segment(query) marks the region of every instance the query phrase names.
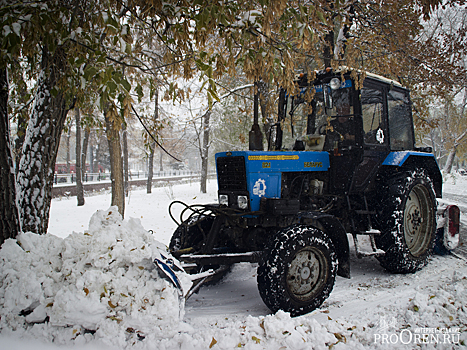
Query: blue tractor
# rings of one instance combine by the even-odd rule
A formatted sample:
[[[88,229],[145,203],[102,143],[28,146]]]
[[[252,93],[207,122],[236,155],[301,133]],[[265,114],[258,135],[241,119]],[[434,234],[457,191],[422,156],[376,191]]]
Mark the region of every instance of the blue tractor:
[[[332,290],[336,275],[350,278],[349,239],[353,239],[357,257],[374,256],[386,270],[396,273],[411,273],[423,267],[434,247],[437,228],[437,200],[442,194],[442,175],[430,148],[415,148],[414,132],[409,91],[397,82],[372,74],[355,71],[334,71],[328,70],[298,77],[295,92],[279,91],[278,119],[268,132],[268,150],[264,151],[257,120],[250,133],[250,151],[220,152],[215,156],[218,181],[218,204],[185,206],[169,247],[172,254],[183,263],[187,272],[216,271],[207,279],[224,274],[232,264],[239,262],[258,262],[257,281],[259,292],[264,302],[272,311],[283,310],[295,315],[307,313],[320,306]],[[363,235],[371,248],[363,251],[359,240]]]

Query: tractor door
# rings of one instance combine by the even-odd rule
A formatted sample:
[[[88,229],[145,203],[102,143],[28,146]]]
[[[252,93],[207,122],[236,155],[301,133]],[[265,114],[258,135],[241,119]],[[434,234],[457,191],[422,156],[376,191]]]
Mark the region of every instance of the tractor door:
[[[362,160],[356,168],[352,178],[352,183],[350,191],[360,193],[370,189],[373,182],[372,180],[385,158],[389,152],[389,136],[387,118],[387,84],[383,84],[379,82],[366,79],[363,87],[360,91],[361,112],[363,127],[363,155]]]
[[[345,84],[349,87],[337,89],[332,92],[332,108],[327,108],[328,122],[326,133],[326,138],[325,149],[330,151],[330,184],[331,192],[341,194],[348,193],[350,186],[352,177],[355,171],[357,165],[361,162],[363,137],[361,132],[362,128],[362,122],[359,105],[358,92],[350,82]]]
[[[413,150],[415,144],[413,122],[411,111],[411,107],[408,90],[395,87],[387,91],[388,117],[388,121],[390,145],[391,151]]]

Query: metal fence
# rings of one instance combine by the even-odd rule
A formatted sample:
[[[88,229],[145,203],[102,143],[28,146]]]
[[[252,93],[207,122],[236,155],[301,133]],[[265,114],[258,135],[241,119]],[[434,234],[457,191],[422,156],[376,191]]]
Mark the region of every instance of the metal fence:
[[[153,172],[153,178],[164,177],[184,176],[191,175],[200,175],[200,172],[191,171],[183,170],[168,170],[166,171],[157,171]],[[93,182],[110,181],[110,173],[85,173],[83,177],[83,182]],[[61,184],[72,184],[76,182],[76,173],[64,174],[58,174],[58,173],[54,175],[54,184],[58,185]],[[134,180],[143,179],[147,179],[149,172],[139,171],[137,172],[129,172],[129,181]]]

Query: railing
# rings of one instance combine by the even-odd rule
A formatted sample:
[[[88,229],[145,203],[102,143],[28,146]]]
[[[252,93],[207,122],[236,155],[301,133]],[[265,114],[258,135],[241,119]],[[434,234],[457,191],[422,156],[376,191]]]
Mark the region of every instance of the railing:
[[[166,171],[157,171],[153,172],[153,178],[164,177],[182,176],[193,175],[198,175],[201,173],[199,172],[184,170],[168,170]],[[110,173],[85,173],[83,177],[83,182],[93,182],[110,181]],[[76,176],[75,172],[70,174],[54,174],[54,185],[67,184],[72,184],[76,182]],[[149,172],[139,171],[129,173],[129,181],[134,180],[143,179],[147,179]]]

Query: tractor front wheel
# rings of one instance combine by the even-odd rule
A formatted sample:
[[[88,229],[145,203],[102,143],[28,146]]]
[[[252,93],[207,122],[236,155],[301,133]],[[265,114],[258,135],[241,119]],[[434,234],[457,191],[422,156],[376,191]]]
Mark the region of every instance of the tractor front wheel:
[[[294,225],[279,232],[266,252],[265,258],[258,268],[257,280],[259,292],[265,304],[273,312],[280,310],[290,312],[292,316],[296,316],[308,313],[319,307],[331,292],[334,284],[338,263],[332,242],[324,232],[315,228],[302,225]]]

